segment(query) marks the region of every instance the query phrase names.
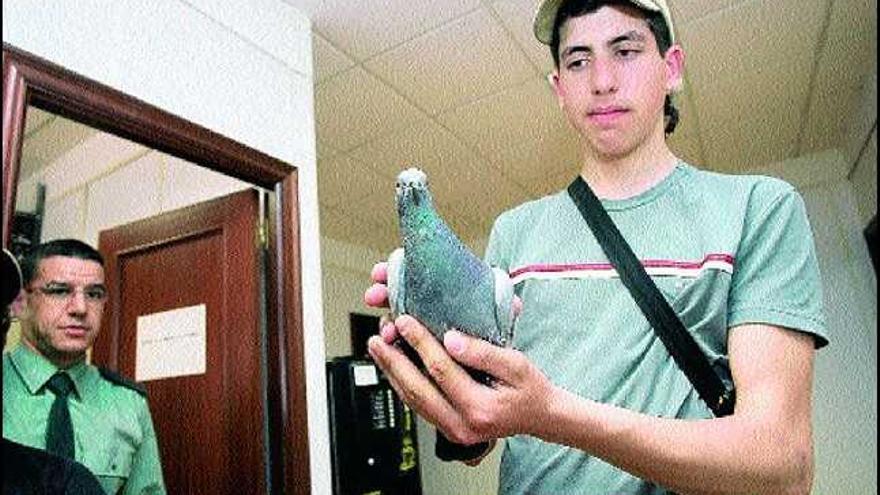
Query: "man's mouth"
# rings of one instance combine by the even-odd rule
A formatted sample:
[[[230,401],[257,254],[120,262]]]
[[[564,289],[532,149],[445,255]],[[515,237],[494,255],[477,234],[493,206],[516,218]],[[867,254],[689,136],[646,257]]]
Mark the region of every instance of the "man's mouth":
[[[606,107],[600,107],[593,109],[588,112],[588,118],[593,121],[599,124],[607,124],[611,123],[628,112],[626,108],[615,106],[610,106]]]
[[[67,336],[74,337],[84,337],[87,333],[88,330],[87,327],[75,325],[66,326],[61,328]]]

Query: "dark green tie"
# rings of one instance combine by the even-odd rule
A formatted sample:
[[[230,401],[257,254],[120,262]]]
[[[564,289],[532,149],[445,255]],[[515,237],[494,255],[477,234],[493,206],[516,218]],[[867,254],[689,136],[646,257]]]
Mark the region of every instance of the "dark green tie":
[[[63,372],[58,372],[50,378],[46,387],[56,395],[55,399],[50,410],[46,435],[46,450],[57,455],[71,459],[75,458],[73,429],[68,406],[68,396],[73,389],[74,385],[69,375]]]

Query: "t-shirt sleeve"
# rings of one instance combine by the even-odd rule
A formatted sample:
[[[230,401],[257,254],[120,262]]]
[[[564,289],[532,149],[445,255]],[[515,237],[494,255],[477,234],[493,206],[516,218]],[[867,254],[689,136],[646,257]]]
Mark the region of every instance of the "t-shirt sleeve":
[[[510,271],[509,262],[505,254],[503,226],[502,216],[496,219],[491,230],[484,256],[484,261],[491,266],[499,268],[506,271]]]
[[[803,200],[792,187],[780,181],[772,181],[754,191],[745,220],[744,230],[736,257],[731,289],[728,319],[730,327],[748,323],[761,323],[779,326],[814,335],[816,349],[827,345],[828,337],[823,314],[822,291],[814,240]]]

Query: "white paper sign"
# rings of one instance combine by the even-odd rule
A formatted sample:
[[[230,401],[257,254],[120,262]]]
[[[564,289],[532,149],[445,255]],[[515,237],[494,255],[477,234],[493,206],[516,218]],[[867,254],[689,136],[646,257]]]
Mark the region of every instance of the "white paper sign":
[[[145,381],[173,377],[202,374],[206,373],[206,306],[203,304],[140,316],[137,320],[137,337],[135,381]]]
[[[369,386],[378,384],[378,377],[375,366],[370,364],[366,365],[355,365],[353,368],[353,374],[355,386]]]

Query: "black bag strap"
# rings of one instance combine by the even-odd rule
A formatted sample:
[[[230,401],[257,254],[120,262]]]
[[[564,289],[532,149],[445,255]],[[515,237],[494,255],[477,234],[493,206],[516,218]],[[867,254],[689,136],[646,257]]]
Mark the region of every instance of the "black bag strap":
[[[568,192],[588,224],[603,250],[641,310],[679,367],[686,375],[702,398],[717,417],[733,414],[735,399],[735,390],[727,388],[718,375],[712,368],[708,360],[660,291],[656,286],[587,183],[579,175],[568,188]]]

